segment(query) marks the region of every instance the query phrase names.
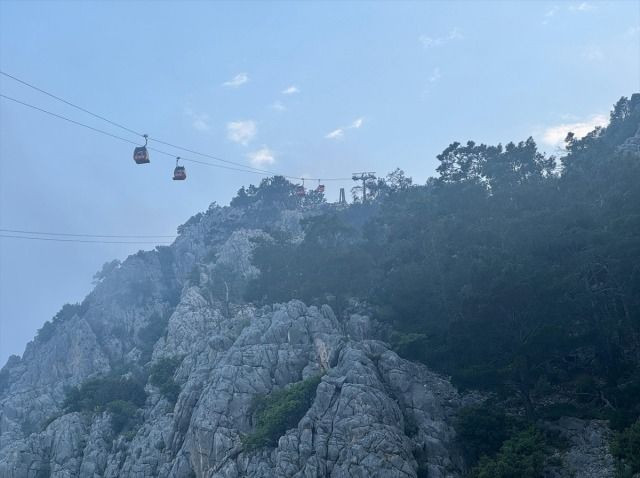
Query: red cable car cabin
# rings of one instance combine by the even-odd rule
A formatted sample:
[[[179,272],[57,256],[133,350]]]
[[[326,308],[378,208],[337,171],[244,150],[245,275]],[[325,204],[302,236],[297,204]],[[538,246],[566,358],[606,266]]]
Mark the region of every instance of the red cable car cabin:
[[[174,170],[173,180],[185,180],[186,178],[186,171],[184,166],[176,166]]]
[[[140,146],[142,147],[137,147],[134,149],[133,158],[137,165],[138,164],[143,164],[150,163],[149,154],[147,149],[146,146]]]
[[[316,191],[318,193],[324,193],[325,191],[325,185],[321,184],[317,186]]]
[[[136,164],[145,164],[150,162],[149,155],[147,148],[148,139],[148,135],[144,133],[143,137],[145,138],[145,146],[140,146],[135,148],[133,154],[133,158]]]
[[[304,186],[300,185],[298,185],[297,187],[296,185],[295,194],[300,197],[306,196],[305,195],[305,190]]]

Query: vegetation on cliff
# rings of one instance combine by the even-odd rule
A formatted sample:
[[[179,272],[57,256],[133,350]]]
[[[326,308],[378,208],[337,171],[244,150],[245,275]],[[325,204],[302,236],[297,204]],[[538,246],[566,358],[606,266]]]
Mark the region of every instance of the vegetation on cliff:
[[[68,390],[63,405],[64,413],[76,412],[100,413],[106,411],[110,413],[112,426],[115,433],[126,431],[134,425],[135,420],[138,409],[143,406],[146,400],[146,393],[141,382],[133,378],[118,377],[112,374],[101,378],[97,378],[86,381],[79,386]]]
[[[275,391],[269,394],[256,396],[252,404],[251,411],[254,418],[255,427],[254,431],[243,437],[243,443],[249,450],[267,446],[276,446],[279,438],[289,429],[295,427],[310,407],[315,397],[316,389],[320,382],[321,376],[314,376],[283,389]]]
[[[453,143],[439,155],[439,176],[418,187],[398,170],[384,180],[369,183],[371,202],[346,209],[333,208],[305,220],[305,238],[299,243],[279,234],[258,243],[253,260],[262,273],[247,287],[247,300],[269,303],[295,298],[318,303],[329,301],[339,309],[353,296],[370,303],[376,317],[394,330],[389,339],[403,355],[450,375],[460,388],[479,388],[496,394],[502,404],[519,407],[529,421],[561,415],[607,418],[615,429],[623,430],[640,416],[640,321],[640,158],[618,148],[640,126],[640,94],[616,103],[607,128],[598,128],[581,139],[568,135],[565,155],[559,159],[539,152],[533,139],[497,146]],[[356,209],[369,218],[365,224],[355,224],[348,216]],[[510,453],[513,447],[498,452],[494,443],[486,452]],[[242,206],[247,199],[239,195],[234,204]]]

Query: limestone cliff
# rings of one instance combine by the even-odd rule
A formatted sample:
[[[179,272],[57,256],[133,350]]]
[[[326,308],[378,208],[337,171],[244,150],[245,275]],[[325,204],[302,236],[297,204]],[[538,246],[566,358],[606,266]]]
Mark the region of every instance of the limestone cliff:
[[[28,345],[22,357],[12,357],[2,371],[0,390],[0,477],[375,477],[459,477],[465,470],[453,428],[456,412],[463,400],[449,382],[421,365],[400,358],[377,336],[375,323],[358,307],[337,316],[329,306],[309,306],[297,301],[257,308],[234,297],[234,292],[259,272],[251,263],[252,237],[268,238],[266,219],[255,211],[214,206],[182,226],[174,245],[132,255],[122,263],[112,263],[98,276],[99,282],[81,305],[69,306]],[[68,389],[98,377],[142,375],[164,358],[172,358],[178,365],[172,378],[180,389],[175,403],[149,382],[145,381],[146,403],[137,411],[137,425],[126,433],[116,433],[109,411],[64,412],[63,402]],[[244,446],[242,437],[253,430],[252,399],[313,376],[322,376],[311,405],[297,425],[280,437],[277,446],[254,450]],[[299,236],[302,212],[283,210],[269,216],[269,225]]]

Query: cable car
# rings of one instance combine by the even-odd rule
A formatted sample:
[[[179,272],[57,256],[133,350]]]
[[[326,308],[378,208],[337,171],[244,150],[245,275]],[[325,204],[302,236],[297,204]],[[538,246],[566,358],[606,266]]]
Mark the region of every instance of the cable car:
[[[135,148],[133,154],[133,158],[136,164],[143,164],[150,163],[149,154],[147,149],[148,135],[144,135],[145,141],[145,146],[140,146]]]
[[[323,184],[319,184],[316,189],[316,192],[319,193],[324,193],[325,191],[325,185]]]
[[[305,190],[304,185],[297,185],[295,190],[295,194],[300,197],[304,197],[306,193],[305,194]]]
[[[177,157],[176,160],[176,166],[174,170],[173,179],[174,180],[185,180],[186,178],[186,171],[184,166],[180,166],[178,163],[181,157]]]

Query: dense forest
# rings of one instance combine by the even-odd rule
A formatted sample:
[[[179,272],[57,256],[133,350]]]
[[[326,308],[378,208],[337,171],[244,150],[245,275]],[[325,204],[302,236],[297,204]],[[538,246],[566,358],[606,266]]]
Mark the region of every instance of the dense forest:
[[[367,185],[369,201],[363,203],[354,190],[355,204],[348,208],[324,207],[304,221],[304,239],[274,233],[270,239],[258,239],[253,261],[262,273],[241,292],[247,301],[269,303],[298,298],[311,303],[329,302],[339,313],[356,300],[367,305],[376,319],[386,326],[388,339],[402,356],[422,362],[451,377],[458,388],[484,390],[489,398],[483,406],[464,415],[460,427],[473,462],[482,456],[508,453],[510,443],[536,443],[538,430],[526,428],[539,420],[567,416],[607,418],[618,434],[617,455],[632,457],[640,442],[640,367],[640,157],[621,146],[640,126],[640,94],[621,99],[614,107],[607,127],[597,129],[579,139],[570,133],[566,139],[566,153],[558,158],[540,153],[533,139],[498,146],[454,142],[439,155],[438,177],[416,186],[400,169]],[[310,206],[321,204],[323,197],[296,198],[293,184],[278,176],[240,191],[231,205],[248,209],[253,203]],[[476,471],[477,476],[503,476],[490,471],[497,463],[484,461]]]

